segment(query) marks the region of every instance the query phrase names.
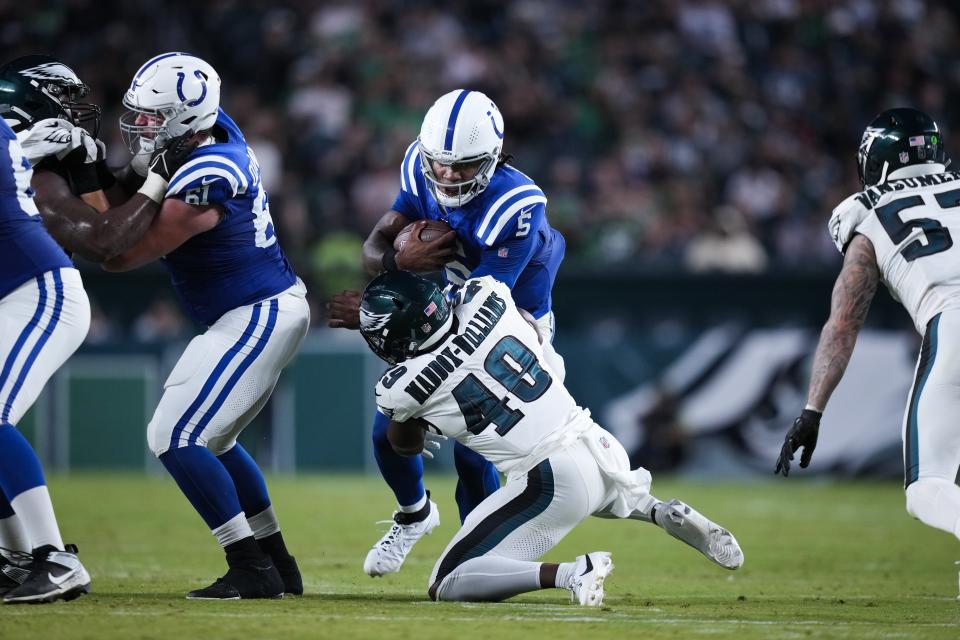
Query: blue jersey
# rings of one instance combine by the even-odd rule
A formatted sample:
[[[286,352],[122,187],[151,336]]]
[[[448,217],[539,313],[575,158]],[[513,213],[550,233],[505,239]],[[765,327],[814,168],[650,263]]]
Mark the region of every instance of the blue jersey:
[[[414,142],[407,150],[401,169],[401,190],[391,208],[409,219],[432,219],[445,221],[458,233],[457,257],[445,267],[444,275],[448,283],[459,286],[467,279],[490,275],[510,287],[517,306],[528,311],[537,319],[551,311],[551,291],[556,274],[565,252],[565,241],[559,232],[550,227],[546,215],[546,196],[530,178],[510,165],[498,166],[485,190],[458,209],[446,209],[438,204],[422,171],[418,143]]]
[[[52,238],[43,226],[33,198],[34,191],[31,187],[32,167],[24,155],[15,135],[7,123],[0,117],[0,299],[32,278],[53,269],[73,266],[66,253]]]
[[[191,316],[208,327],[230,310],[269,298],[287,289],[296,282],[296,277],[277,241],[269,210],[267,192],[262,188],[260,169],[256,159],[236,124],[221,109],[215,125],[228,136],[225,142],[219,140],[193,150],[188,160],[171,178],[165,198],[176,198],[193,205],[218,205],[224,215],[215,228],[191,238],[163,259],[177,291]]]

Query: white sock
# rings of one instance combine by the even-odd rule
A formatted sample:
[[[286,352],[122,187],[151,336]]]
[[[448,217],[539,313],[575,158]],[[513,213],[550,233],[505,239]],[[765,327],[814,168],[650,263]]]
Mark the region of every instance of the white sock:
[[[19,517],[15,514],[6,518],[0,519],[0,547],[16,551],[29,552],[33,550],[30,542],[30,538]]]
[[[280,527],[272,505],[261,512],[247,519],[249,526],[253,533],[255,539],[262,539],[280,531]]]
[[[11,500],[11,506],[20,520],[33,548],[51,545],[62,551],[64,547],[47,486],[42,485],[23,492]]]
[[[241,512],[222,525],[212,530],[213,535],[217,538],[219,544],[223,547],[248,537],[254,536],[252,530],[243,512]]]
[[[427,503],[428,498],[425,492],[420,500],[412,505],[404,506],[399,504],[399,511],[405,513],[414,513],[421,510]]]
[[[568,588],[571,583],[574,576],[576,566],[576,562],[567,562],[563,563],[560,563],[556,576],[555,583],[557,588]]]

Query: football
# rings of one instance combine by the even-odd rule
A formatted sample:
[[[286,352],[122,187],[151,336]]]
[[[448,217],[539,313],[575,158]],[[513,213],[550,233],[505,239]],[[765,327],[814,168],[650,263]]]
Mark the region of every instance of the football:
[[[419,418],[413,418],[403,423],[390,422],[387,433],[388,439],[394,449],[398,454],[406,456],[416,455],[423,451],[426,430],[428,426],[427,422]]]
[[[419,239],[425,242],[429,242],[454,230],[446,222],[439,220],[421,220],[412,223],[403,228],[394,240],[394,249],[400,251],[404,245],[417,228],[420,228]]]

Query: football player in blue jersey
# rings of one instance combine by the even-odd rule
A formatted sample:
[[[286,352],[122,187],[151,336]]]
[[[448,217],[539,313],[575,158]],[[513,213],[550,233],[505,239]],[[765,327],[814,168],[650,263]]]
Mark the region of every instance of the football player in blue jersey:
[[[546,196],[533,180],[512,166],[503,152],[504,120],[494,101],[479,91],[455,90],[437,99],[423,120],[419,138],[406,149],[400,173],[401,189],[392,207],[378,222],[363,245],[363,263],[370,274],[401,269],[420,273],[442,269],[446,281],[455,289],[467,279],[490,275],[509,286],[519,308],[531,314],[545,336],[554,337],[551,289],[566,248],[562,234],[550,227],[546,214]],[[390,530],[372,547],[365,560],[364,571],[375,577],[398,571],[415,542],[439,524],[437,508],[424,489],[422,459],[397,456],[386,437],[390,419],[377,412],[373,429],[374,453],[382,475],[395,494],[399,507]],[[499,476],[491,463],[459,443],[454,444],[454,458],[459,477],[456,494],[461,519],[499,487]],[[419,220],[442,220],[451,226],[456,235],[423,242],[416,231],[399,251],[393,248],[394,240],[404,227]],[[359,293],[345,292],[331,302],[331,326],[358,327]],[[550,363],[563,375],[563,361],[548,344]]]
[[[48,56],[25,56],[0,67],[0,117],[0,291],[0,541],[9,557],[0,555],[0,591],[6,603],[33,603],[72,599],[88,591],[91,579],[77,558],[75,546],[63,544],[37,455],[14,427],[36,399],[48,379],[84,340],[90,320],[89,305],[80,277],[62,247],[97,260],[119,254],[135,240],[137,231],[146,229],[159,207],[144,196],[133,197],[126,206],[102,213],[107,201],[95,173],[102,170],[102,144],[95,141],[100,109],[80,101],[88,91],[70,67]],[[178,160],[169,148],[162,149],[165,167],[174,168]],[[58,231],[59,246],[44,229],[44,223]]]
[[[133,168],[142,171],[157,148],[182,135],[198,146],[167,182],[157,179],[153,171],[147,172],[141,190],[161,205],[149,229],[131,248],[104,263],[105,269],[121,272],[159,259],[170,273],[172,282],[188,313],[208,330],[191,341],[164,384],[164,393],[146,431],[149,445],[225,550],[228,572],[210,586],[189,592],[190,599],[280,598],[285,593],[302,594],[303,588],[297,564],[286,548],[262,473],[252,458],[235,439],[266,404],[282,370],[296,352],[308,329],[309,314],[304,285],[292,270],[277,241],[256,157],[233,120],[220,107],[220,77],[210,64],[190,54],[173,52],[155,56],[138,69],[122,102],[128,110],[121,119],[121,128],[134,155]]]

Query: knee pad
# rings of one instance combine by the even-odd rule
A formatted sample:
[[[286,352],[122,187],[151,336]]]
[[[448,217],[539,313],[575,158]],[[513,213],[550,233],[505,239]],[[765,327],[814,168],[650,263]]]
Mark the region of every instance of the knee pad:
[[[148,447],[153,453],[158,458],[169,449],[171,434],[169,429],[164,429],[159,426],[159,421],[154,417],[147,426],[146,438]]]
[[[905,490],[906,498],[906,510],[912,516],[919,519],[922,518],[922,513],[924,509],[930,505],[934,505],[938,495],[942,489],[946,486],[952,485],[953,483],[941,478],[926,477],[920,478],[909,485]]]

